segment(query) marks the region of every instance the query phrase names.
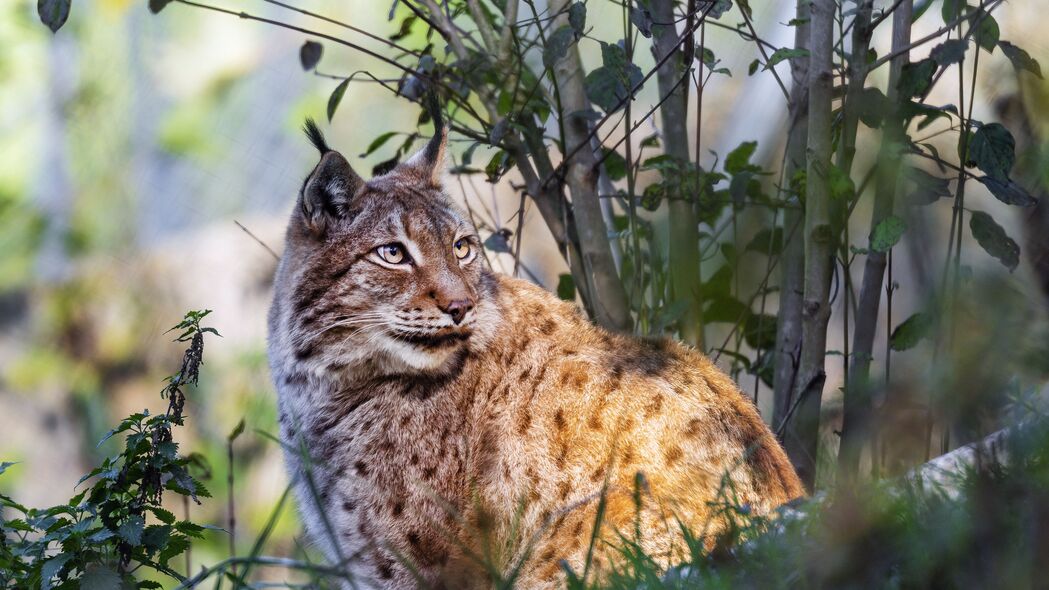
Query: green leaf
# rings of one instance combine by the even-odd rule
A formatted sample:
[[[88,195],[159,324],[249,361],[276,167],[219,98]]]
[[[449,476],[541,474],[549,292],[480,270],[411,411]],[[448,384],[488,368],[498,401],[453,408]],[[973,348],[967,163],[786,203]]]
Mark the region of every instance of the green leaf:
[[[1011,62],[1016,71],[1027,71],[1032,73],[1042,80],[1043,76],[1039,63],[1025,50],[1007,41],[999,41],[998,45],[1006,56]]]
[[[387,132],[380,135],[373,140],[362,154],[360,154],[360,157],[367,157],[383,146],[390,139],[398,134],[398,132]]]
[[[915,189],[908,194],[906,200],[907,204],[920,206],[931,204],[940,198],[951,196],[948,180],[934,176],[923,170],[911,167],[906,169],[905,176],[913,182]]]
[[[6,470],[8,468],[19,463],[15,462],[3,462],[1,463],[0,464],[0,475],[2,475]]]
[[[501,228],[485,239],[483,245],[487,250],[498,253],[511,253],[509,240],[512,235],[511,231],[505,228]]]
[[[944,24],[949,24],[960,17],[963,11],[967,6],[967,0],[943,0],[943,4],[941,10],[941,14]]]
[[[104,566],[94,566],[87,570],[80,579],[79,584],[80,590],[121,590],[121,580],[119,575],[113,570]]]
[[[1019,263],[1020,248],[992,218],[986,213],[978,211],[972,211],[970,221],[970,228],[973,236],[982,248],[993,257],[997,259],[1011,271],[1015,270]]]
[[[61,569],[75,555],[71,553],[62,553],[49,559],[42,564],[40,572],[41,590],[50,590],[52,579],[58,574]]]
[[[890,346],[892,350],[899,351],[904,351],[914,347],[929,334],[934,324],[932,317],[925,313],[915,313],[910,317],[894,329],[890,337]]]
[[[245,420],[246,419],[242,418],[228,436],[228,442],[232,443],[234,440],[242,434],[245,428]]]
[[[897,85],[897,89],[901,100],[923,96],[930,87],[938,65],[935,60],[928,58],[918,62],[905,64],[902,69],[900,78]]]
[[[547,42],[543,52],[543,63],[545,67],[550,68],[567,54],[569,48],[576,40],[576,34],[571,26],[565,25],[558,29],[547,38]]]
[[[629,20],[645,38],[652,38],[653,19],[649,10],[643,6],[631,6],[629,13]]]
[[[42,23],[49,27],[52,33],[56,33],[64,24],[68,18],[71,6],[71,0],[38,0],[37,5],[37,9],[38,15]]]
[[[1000,38],[1000,28],[997,22],[989,13],[982,9],[977,9],[973,14],[971,22],[976,26],[973,36],[977,44],[987,52],[992,53]]]
[[[985,176],[978,179],[981,183],[985,185],[996,198],[1006,204],[1027,207],[1037,204],[1038,200],[1027,192],[1023,187],[1010,180],[1003,183],[989,176]]]
[[[777,317],[767,314],[751,314],[747,319],[744,325],[744,338],[747,344],[753,348],[758,349],[770,349],[775,346],[777,323]]]
[[[964,59],[968,46],[968,41],[964,39],[950,39],[933,48],[929,56],[940,66],[945,67],[960,62]]]
[[[169,511],[160,507],[150,506],[148,508],[158,520],[165,524],[173,524],[176,520],[175,515]]]
[[[569,7],[568,14],[569,24],[575,33],[577,37],[581,37],[585,32],[586,18],[587,14],[586,5],[582,2],[575,2]]]
[[[870,242],[872,251],[886,252],[898,243],[906,229],[906,225],[903,219],[893,215],[886,218],[879,222],[875,227],[872,233]]]
[[[304,70],[309,71],[314,69],[321,59],[323,52],[323,47],[320,43],[310,40],[304,43],[300,49],[300,62]]]
[[[744,320],[750,316],[751,312],[749,307],[744,303],[735,298],[730,295],[721,294],[711,297],[706,297],[704,301],[704,308],[702,320],[706,323],[726,323],[735,324]]]
[[[828,180],[828,184],[830,189],[831,197],[835,199],[839,199],[847,201],[851,201],[855,193],[855,186],[853,180],[836,165],[831,164],[829,169]]]
[[[139,515],[132,515],[127,518],[118,528],[117,532],[121,539],[133,547],[141,545],[144,523],[144,518]]]
[[[1003,125],[996,123],[982,125],[973,133],[971,143],[969,147],[968,158],[981,170],[996,180],[1006,183],[1015,161],[1015,142],[1010,132]]]
[[[330,123],[344,95],[350,81],[350,79],[348,78],[338,84],[330,96],[327,105],[327,115]]]
[[[614,150],[602,148],[603,156],[603,164],[610,180],[614,182],[621,180],[627,176],[627,163],[624,157]]]
[[[644,75],[640,68],[635,64],[629,62],[622,46],[615,44],[602,43],[603,66],[597,68],[589,73],[584,82],[587,95],[591,101],[608,113],[614,112],[623,106],[634,88],[641,83]]]
[[[571,274],[560,274],[556,291],[559,298],[566,301],[574,301],[576,297],[576,290],[574,280]]]
[[[749,141],[742,143],[734,149],[727,155],[724,166],[725,171],[733,175],[748,171],[755,171],[760,169],[757,166],[750,164],[750,159],[756,151],[757,145],[757,141]]]
[[[757,71],[761,64],[760,60],[755,59],[748,65],[748,75],[753,76]]]
[[[732,8],[732,0],[715,0],[714,5],[707,14],[708,18],[718,19],[726,12]],[[741,2],[741,8],[747,3],[745,2]]]
[[[771,230],[767,228],[760,230],[748,244],[744,250],[758,252],[771,256],[777,255],[782,251],[784,234],[782,227],[777,227]]]
[[[776,50],[769,58],[763,69],[763,70],[767,70],[785,60],[810,56],[810,51],[806,49],[801,49],[785,47]]]
[[[163,10],[172,0],[149,0],[148,5],[150,12],[154,14],[157,14]]]
[[[890,104],[887,97],[880,89],[873,87],[863,88],[863,91],[857,95],[853,105],[849,105],[855,109],[861,122],[871,128],[879,128],[883,121],[890,111]]]

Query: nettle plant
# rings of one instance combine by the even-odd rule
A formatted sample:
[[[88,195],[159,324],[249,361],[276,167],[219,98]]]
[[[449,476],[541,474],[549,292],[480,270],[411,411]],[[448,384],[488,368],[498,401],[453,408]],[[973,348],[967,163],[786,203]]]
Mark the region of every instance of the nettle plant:
[[[1036,202],[1015,175],[1016,141],[1003,124],[973,118],[978,72],[991,60],[1014,66],[1018,76],[1042,76],[1039,65],[1026,51],[1002,37],[994,15],[1004,0],[799,0],[789,23],[796,39],[790,47],[775,47],[758,35],[749,0],[548,0],[397,0],[390,3],[388,37],[278,0],[258,0],[288,10],[289,20],[223,8],[202,0],[149,0],[154,13],[176,3],[284,28],[308,36],[300,52],[303,67],[333,84],[326,113],[335,117],[350,85],[364,80],[381,84],[397,97],[421,103],[430,93],[438,96],[452,129],[454,168],[490,252],[512,258],[512,272],[530,274],[521,258],[523,217],[534,206],[569,269],[559,280],[557,293],[580,302],[595,322],[611,329],[677,337],[729,364],[734,377],[757,398],[764,383],[773,393],[771,421],[807,485],[815,485],[826,362],[842,362],[844,409],[839,466],[843,474],[857,471],[861,452],[870,452],[875,392],[886,389],[890,378],[872,378],[870,367],[929,339],[938,351],[951,345],[954,304],[969,273],[963,263],[963,241],[985,251],[1011,271],[1020,264],[1020,247],[980,202],[992,198],[1021,208]],[[756,144],[748,141],[720,157],[706,149],[702,126],[705,91],[731,76],[773,76],[788,112],[786,137],[769,139],[785,148],[768,162],[755,161]],[[943,256],[941,278],[913,299],[937,302],[901,322],[892,316],[892,297],[897,290],[890,259],[902,239]],[[374,172],[387,171],[430,130],[425,107],[413,129],[388,129],[364,150],[390,156]],[[508,219],[496,219],[468,189],[475,175],[520,193],[520,209]],[[746,72],[730,71],[706,36],[709,29],[728,30],[753,48]],[[351,74],[322,72],[324,49],[339,46],[374,58],[376,68]],[[54,30],[64,23],[72,0],[40,0],[40,17]],[[933,244],[933,233],[917,230],[937,208],[951,220],[947,244]],[[932,92],[949,71],[959,83],[953,104],[931,104]],[[827,338],[833,307],[844,348],[828,360]],[[600,39],[593,21],[599,15],[622,28]],[[913,39],[911,26],[938,18],[931,33]],[[858,139],[875,146],[876,158],[856,158]],[[600,53],[600,64],[588,70],[580,57],[583,50]],[[880,331],[891,344],[876,355],[873,342]],[[642,88],[658,89],[655,101],[637,99]],[[930,395],[929,416],[957,414],[934,407]],[[870,212],[870,220],[853,218],[854,211]]]
[[[0,588],[79,588],[90,589],[133,588],[162,588],[156,581],[137,581],[132,574],[145,567],[180,581],[186,579],[173,568],[172,561],[189,550],[193,538],[201,538],[205,530],[213,527],[179,519],[164,507],[164,496],[179,496],[196,501],[211,494],[190,472],[194,457],[181,455],[172,435],[173,429],[184,425],[185,388],[197,385],[206,333],[219,334],[213,328],[201,326],[201,321],[210,311],[191,311],[171,330],[180,332],[175,341],[189,343],[178,372],[166,378],[167,384],[161,394],[169,403],[164,413],[151,416],[147,410],[127,417],[98,443],[123,434],[125,447],[119,454],[106,458],[101,465],[80,479],[76,487],[85,487],[66,504],[47,508],[29,508],[2,494],[3,519],[0,523]],[[0,474],[13,464],[0,464]]]

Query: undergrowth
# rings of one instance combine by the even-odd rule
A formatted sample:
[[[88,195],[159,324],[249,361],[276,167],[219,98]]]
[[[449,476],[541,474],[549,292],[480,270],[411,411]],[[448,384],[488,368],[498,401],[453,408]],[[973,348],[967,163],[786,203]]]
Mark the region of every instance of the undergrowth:
[[[691,558],[667,571],[629,535],[594,542],[615,544],[622,556],[616,569],[600,578],[566,569],[566,586],[571,589],[784,588],[1026,588],[1039,586],[1044,578],[1039,565],[1049,559],[1049,430],[1035,407],[1028,404],[1028,419],[1005,437],[1006,462],[991,462],[952,475],[948,485],[927,485],[913,478],[833,489],[820,497],[785,507],[771,518],[758,517],[728,498],[716,510],[731,526],[715,540],[704,539],[701,532],[682,530]],[[264,556],[267,541],[290,498],[286,490],[248,554],[233,557],[193,574],[179,560],[204,534],[230,534],[217,526],[181,520],[163,506],[165,492],[197,502],[211,494],[190,472],[191,455],[181,455],[171,431],[184,424],[185,388],[196,385],[203,356],[204,334],[218,332],[200,324],[208,312],[189,312],[177,327],[177,342],[188,343],[179,371],[168,378],[162,394],[169,404],[164,414],[133,413],[102,439],[123,435],[124,448],[79,480],[80,491],[65,504],[42,509],[29,508],[1,494],[0,588],[89,589],[225,587],[238,588],[274,587],[252,581],[255,568],[279,568],[300,573],[300,581],[285,587],[326,588],[353,581],[341,567],[300,558]],[[0,474],[12,465],[3,462]]]

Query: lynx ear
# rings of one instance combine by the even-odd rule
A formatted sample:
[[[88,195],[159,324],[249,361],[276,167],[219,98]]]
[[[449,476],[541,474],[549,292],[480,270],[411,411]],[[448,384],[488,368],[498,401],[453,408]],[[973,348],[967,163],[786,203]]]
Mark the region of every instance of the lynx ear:
[[[399,170],[412,174],[421,180],[435,187],[439,187],[445,170],[445,155],[447,144],[448,129],[442,123],[436,127],[434,136],[424,147],[398,166]]]
[[[317,234],[323,233],[329,222],[345,217],[351,200],[364,183],[363,179],[355,172],[342,154],[329,148],[320,131],[312,120],[306,119],[305,130],[308,137],[321,154],[321,159],[304,183],[300,198],[301,210],[306,224]]]

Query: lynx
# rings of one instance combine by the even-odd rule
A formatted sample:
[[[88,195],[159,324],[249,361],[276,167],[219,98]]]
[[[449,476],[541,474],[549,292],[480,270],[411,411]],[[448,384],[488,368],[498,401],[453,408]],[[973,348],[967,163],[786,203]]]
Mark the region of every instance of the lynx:
[[[704,355],[670,340],[647,340],[611,333],[589,323],[574,306],[530,283],[492,272],[473,224],[440,188],[447,134],[442,124],[424,149],[383,175],[364,181],[340,153],[329,148],[317,127],[308,120],[305,131],[322,156],[302,187],[288,227],[269,317],[269,360],[279,397],[279,422],[288,465],[308,534],[330,559],[352,573],[355,586],[383,588],[481,588],[491,586],[492,576],[513,577],[520,588],[552,588],[563,584],[565,567],[599,576],[615,564],[619,539],[637,537],[646,552],[668,565],[685,555],[681,524],[712,539],[725,525],[719,507],[728,497],[763,514],[804,493],[788,459],[748,398]]]

